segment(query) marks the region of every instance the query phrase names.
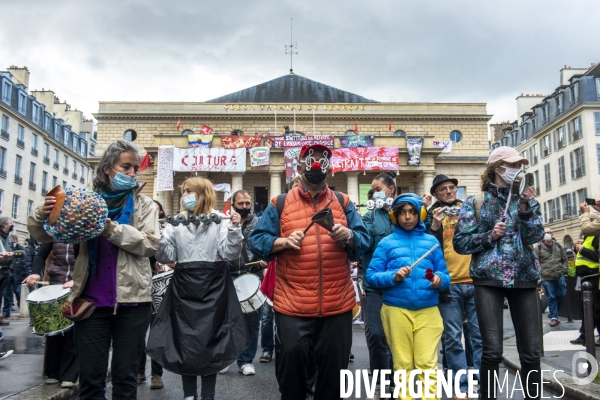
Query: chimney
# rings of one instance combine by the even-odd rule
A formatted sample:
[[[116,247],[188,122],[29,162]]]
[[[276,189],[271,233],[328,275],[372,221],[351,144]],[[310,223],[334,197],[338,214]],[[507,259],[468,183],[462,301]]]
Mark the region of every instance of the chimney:
[[[16,66],[11,66],[11,67],[7,69],[13,76],[13,81],[14,81],[27,87],[29,86],[29,76],[30,74],[26,66],[21,68]]]

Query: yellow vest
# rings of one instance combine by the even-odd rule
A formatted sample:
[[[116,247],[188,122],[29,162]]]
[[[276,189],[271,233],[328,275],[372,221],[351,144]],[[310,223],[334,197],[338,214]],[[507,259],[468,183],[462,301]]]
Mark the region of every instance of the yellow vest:
[[[600,262],[590,260],[585,257],[578,251],[575,263],[576,266],[585,266],[591,269],[599,269],[600,265]],[[584,240],[581,247],[590,250],[597,253],[598,249],[594,248],[593,243],[595,236],[587,236]]]

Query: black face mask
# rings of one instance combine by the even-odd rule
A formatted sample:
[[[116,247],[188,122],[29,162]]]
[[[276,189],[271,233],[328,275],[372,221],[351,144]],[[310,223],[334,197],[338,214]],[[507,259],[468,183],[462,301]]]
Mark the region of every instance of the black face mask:
[[[313,184],[319,184],[323,182],[327,177],[327,172],[324,173],[319,169],[312,168],[311,170],[305,172],[305,176],[308,181]]]
[[[250,214],[251,210],[252,209],[245,209],[247,208],[241,209],[239,209],[234,206],[232,206],[235,212],[236,212],[241,216],[239,217],[243,218],[247,217]]]
[[[14,225],[10,225],[9,228],[9,232],[12,232],[14,228]]]

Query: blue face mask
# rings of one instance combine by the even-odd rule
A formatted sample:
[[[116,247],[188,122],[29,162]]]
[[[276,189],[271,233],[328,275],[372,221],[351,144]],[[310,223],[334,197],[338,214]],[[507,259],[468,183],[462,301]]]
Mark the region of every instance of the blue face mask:
[[[183,197],[182,200],[183,205],[188,211],[193,212],[197,206],[198,204],[198,200],[196,200],[196,195],[194,194],[190,194],[190,195]]]
[[[137,184],[137,177],[132,177],[117,171],[113,170],[116,173],[115,177],[111,179],[112,190],[116,192],[121,192],[130,190],[134,188]]]
[[[373,195],[373,200],[381,199],[384,200],[387,198],[384,191],[380,191],[382,192],[374,192]]]

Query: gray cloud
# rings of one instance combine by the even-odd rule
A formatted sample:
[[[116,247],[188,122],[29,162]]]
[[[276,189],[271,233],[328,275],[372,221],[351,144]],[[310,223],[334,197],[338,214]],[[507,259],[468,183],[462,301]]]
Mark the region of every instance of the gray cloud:
[[[27,65],[31,72],[30,88],[50,88],[73,105],[90,113],[96,111],[98,100],[126,100],[203,101],[284,75],[289,71],[289,58],[284,55],[284,45],[289,44],[289,20],[294,17],[294,37],[300,54],[294,58],[294,72],[309,78],[380,101],[486,102],[494,120],[516,119],[514,98],[521,93],[550,93],[558,84],[559,69],[565,64],[575,67],[585,67],[600,60],[600,42],[596,40],[598,7],[597,0],[581,0],[576,6],[553,0],[528,2],[509,0],[504,2],[375,0],[368,2],[344,1],[305,1],[301,2],[269,0],[212,2],[202,1],[53,1],[31,0],[27,2],[2,2],[4,19],[0,29],[0,58],[5,65]]]

